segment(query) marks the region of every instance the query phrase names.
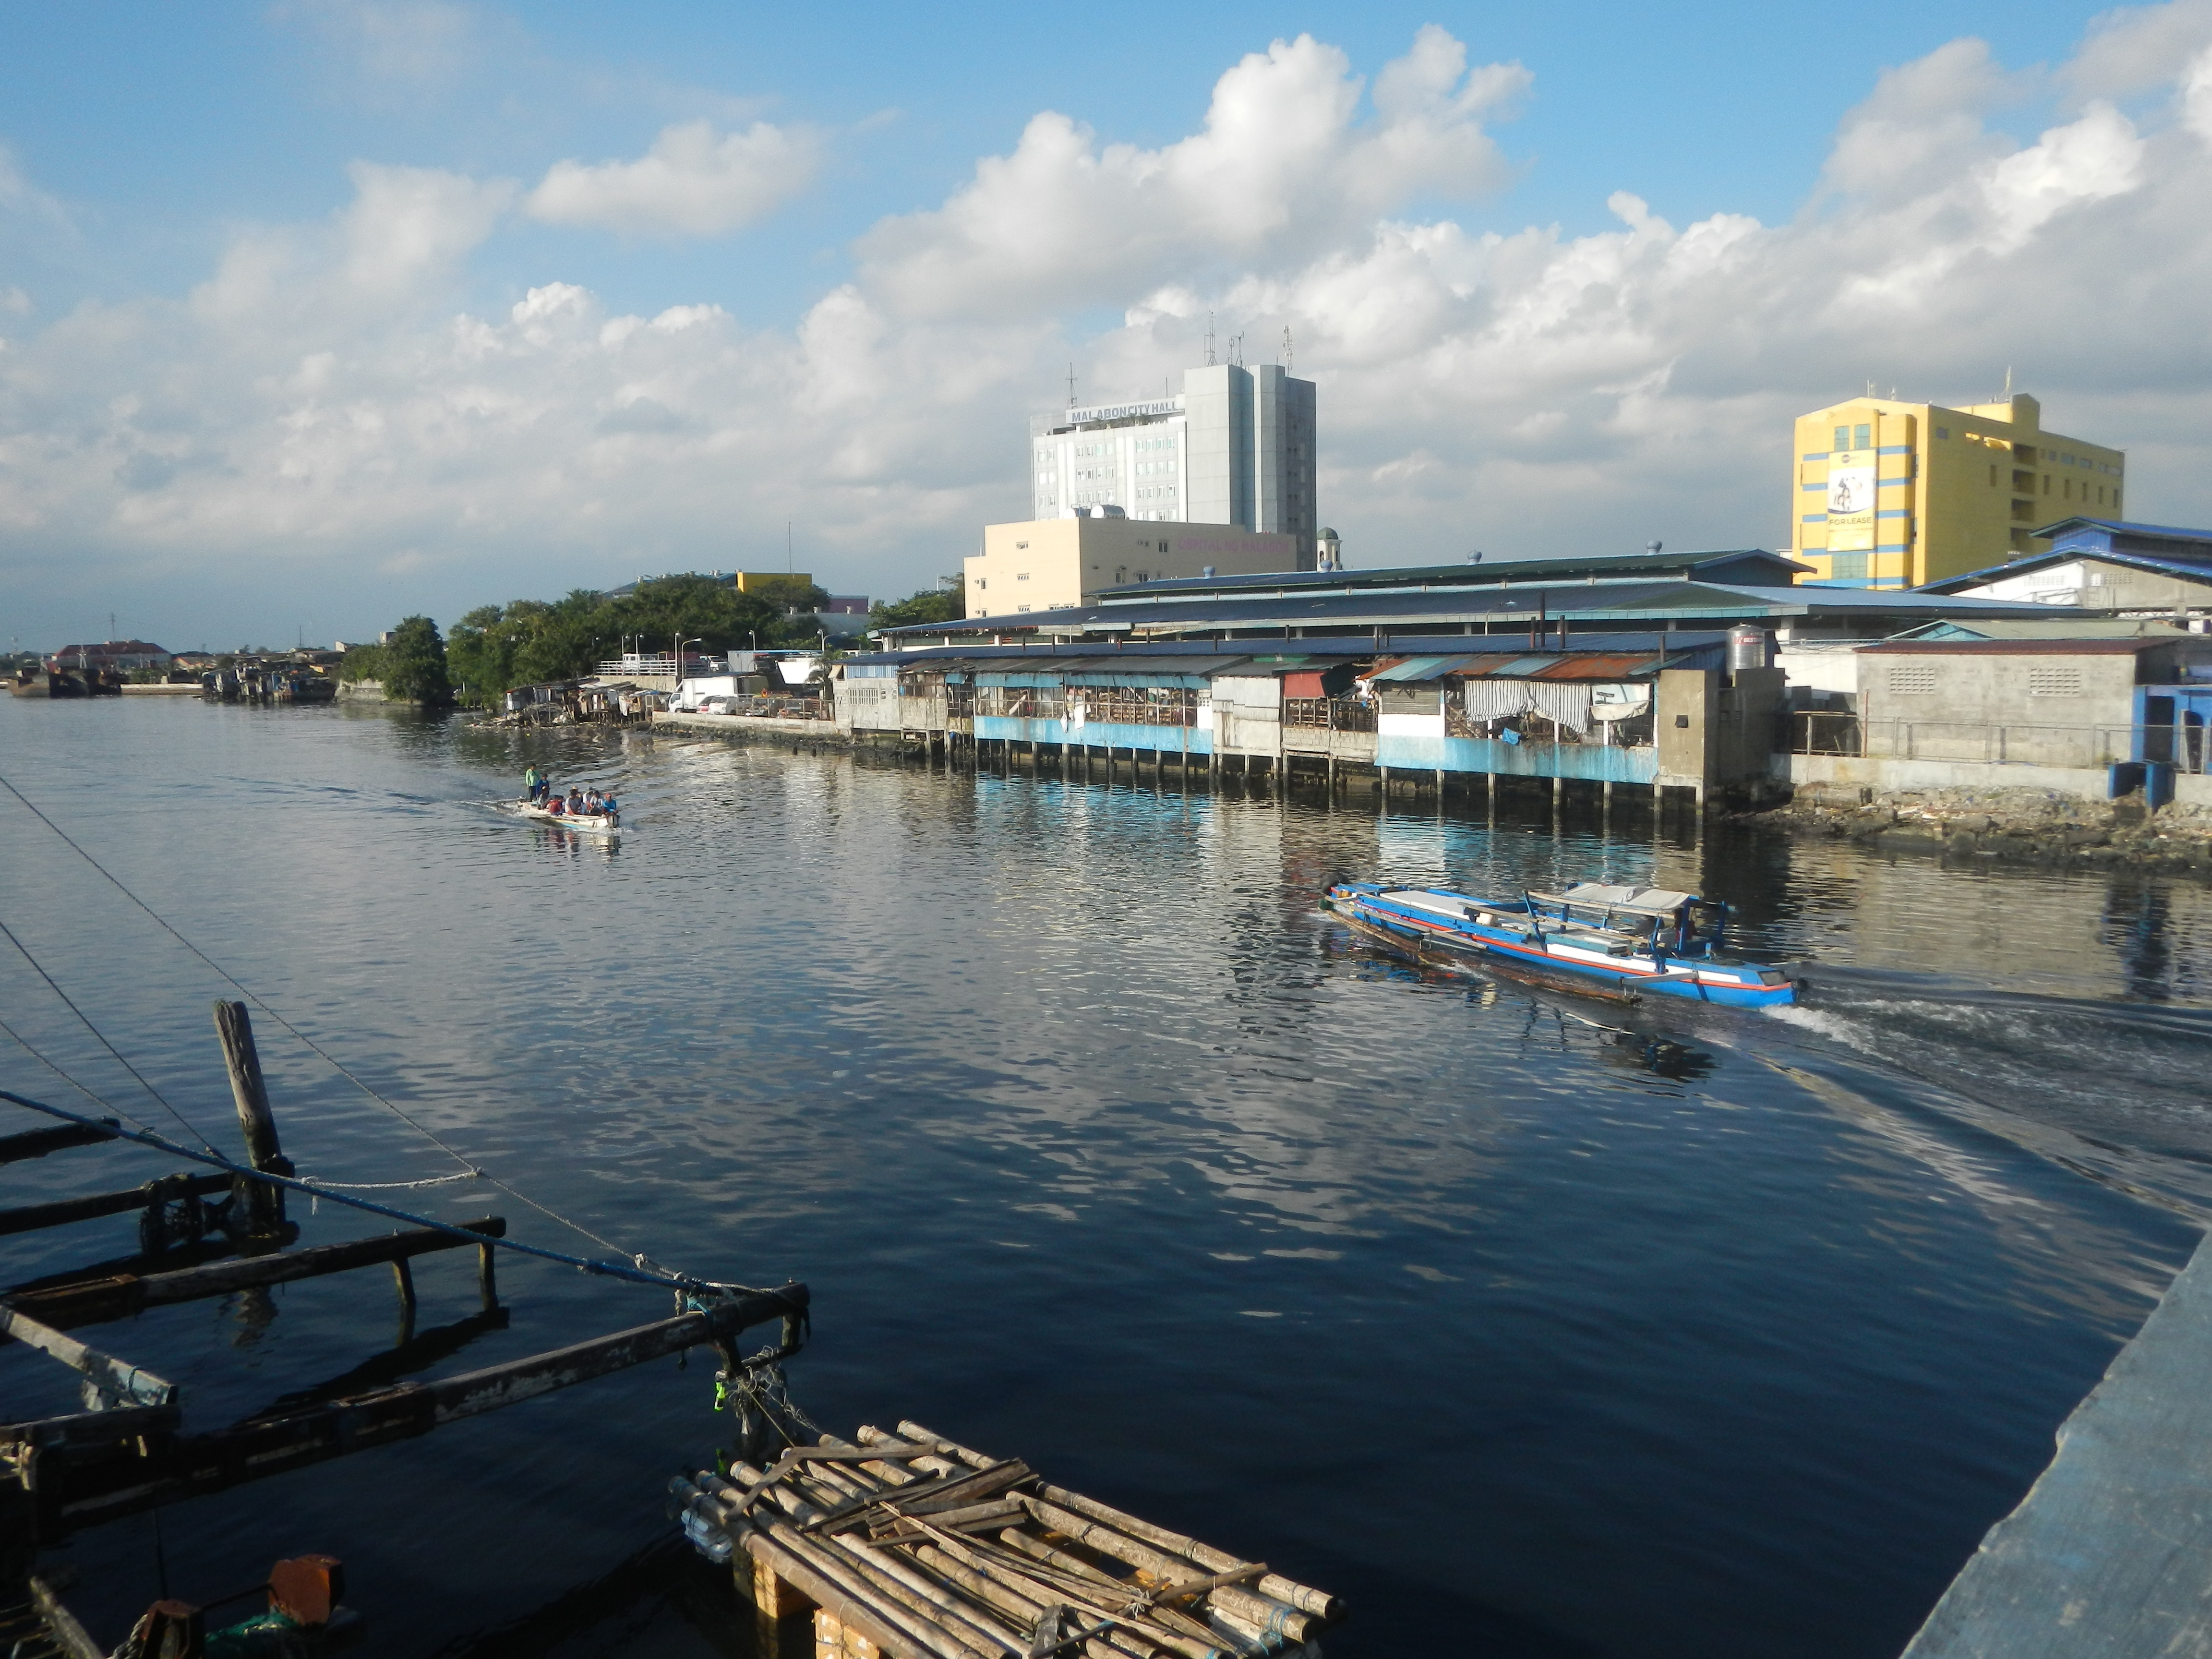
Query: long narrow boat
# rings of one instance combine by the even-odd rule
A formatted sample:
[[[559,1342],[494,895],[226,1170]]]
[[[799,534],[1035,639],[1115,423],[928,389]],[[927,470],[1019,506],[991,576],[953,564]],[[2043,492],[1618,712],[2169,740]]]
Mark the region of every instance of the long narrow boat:
[[[618,817],[602,814],[556,814],[527,801],[513,803],[511,810],[522,817],[556,826],[578,833],[611,836],[620,836],[622,830]]]
[[[1726,905],[1671,890],[1583,883],[1559,894],[1528,892],[1510,902],[1486,900],[1452,890],[1345,883],[1331,886],[1325,902],[1357,934],[1425,965],[1484,967],[1620,1001],[1659,994],[1745,1007],[1793,1004],[1806,986],[1778,967],[1748,963],[1722,951]]]

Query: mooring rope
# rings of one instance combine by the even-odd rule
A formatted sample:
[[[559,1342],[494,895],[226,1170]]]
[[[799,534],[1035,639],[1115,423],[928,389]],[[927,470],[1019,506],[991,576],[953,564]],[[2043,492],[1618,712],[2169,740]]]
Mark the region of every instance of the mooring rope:
[[[0,1099],[82,1127],[98,1127],[114,1138],[139,1144],[254,1182],[264,1182],[443,1233],[469,1243],[507,1249],[593,1273],[665,1289],[774,1294],[758,1287],[698,1278],[661,1267],[641,1255],[625,1262],[596,1261],[504,1237],[489,1236],[293,1177],[242,1165],[214,1152],[202,1152],[149,1131],[129,1129],[1,1089]]]
[[[462,1166],[462,1173],[432,1182],[398,1183],[343,1183],[368,1189],[435,1184],[465,1178],[482,1179],[506,1194],[601,1247],[640,1261],[650,1260],[542,1203],[490,1174],[384,1095],[290,1022],[163,918],[2,775],[0,786],[156,924],[236,992],[377,1103],[384,1107]],[[148,1084],[146,1088],[212,1153],[213,1146]],[[87,1025],[136,1079],[140,1075],[87,1020]],[[331,1188],[342,1183],[318,1183]]]

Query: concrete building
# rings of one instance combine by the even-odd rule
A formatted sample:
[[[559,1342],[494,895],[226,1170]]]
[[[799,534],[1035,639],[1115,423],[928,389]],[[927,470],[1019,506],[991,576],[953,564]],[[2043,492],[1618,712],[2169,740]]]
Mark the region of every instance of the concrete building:
[[[1295,379],[1279,366],[1212,365],[1184,372],[1181,393],[1153,400],[1073,407],[1034,420],[1030,443],[1034,517],[1050,520],[1068,510],[1114,506],[1134,520],[1231,526],[1257,533],[1290,535],[1298,548],[1296,568],[1314,568],[1319,530],[1316,485],[1316,404],[1314,382]]]
[[[2124,453],[2042,428],[2038,400],[2023,393],[2002,402],[1954,408],[1869,397],[1848,400],[1802,416],[1796,422],[1790,515],[1793,554],[1813,568],[1802,580],[1883,588],[1917,587],[2048,550],[2036,527],[2069,510],[2119,518],[2124,505]]]
[[[1197,578],[1213,574],[1289,572],[1297,568],[1298,544],[1288,534],[1255,532],[1224,525],[1139,521],[1101,507],[1030,522],[986,526],[983,553],[963,561],[967,617],[970,622],[1070,610],[1089,604],[1104,589],[1174,578]]]
[[[1930,592],[2069,606],[2124,617],[2156,617],[2186,623],[2203,632],[2212,622],[2212,532],[2076,516],[2043,527],[2035,533],[2048,550],[1928,584]]]

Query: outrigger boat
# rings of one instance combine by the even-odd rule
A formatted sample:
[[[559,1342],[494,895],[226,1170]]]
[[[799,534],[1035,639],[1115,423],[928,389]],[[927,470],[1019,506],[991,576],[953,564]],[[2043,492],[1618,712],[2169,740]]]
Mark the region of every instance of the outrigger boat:
[[[520,817],[581,833],[617,836],[622,832],[618,816],[605,814],[568,813],[556,814],[526,800],[514,804],[512,810]]]
[[[1583,883],[1558,894],[1526,892],[1516,902],[1492,902],[1452,890],[1346,883],[1331,886],[1325,902],[1358,935],[1425,965],[1458,969],[1472,963],[1610,999],[1633,1002],[1646,995],[1664,995],[1741,1006],[1794,1004],[1805,985],[1779,968],[1747,963],[1720,951],[1728,907],[1677,890]]]

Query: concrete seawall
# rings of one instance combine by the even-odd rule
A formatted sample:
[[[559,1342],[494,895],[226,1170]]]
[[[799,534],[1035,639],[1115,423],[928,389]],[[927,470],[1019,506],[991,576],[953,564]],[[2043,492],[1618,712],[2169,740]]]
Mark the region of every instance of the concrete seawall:
[[[2058,1454],[2016,1510],[1990,1531],[1905,1651],[1906,1659],[2206,1659],[2212,1650],[2212,1254],[2202,1244],[2140,1331],[2057,1432]]]

